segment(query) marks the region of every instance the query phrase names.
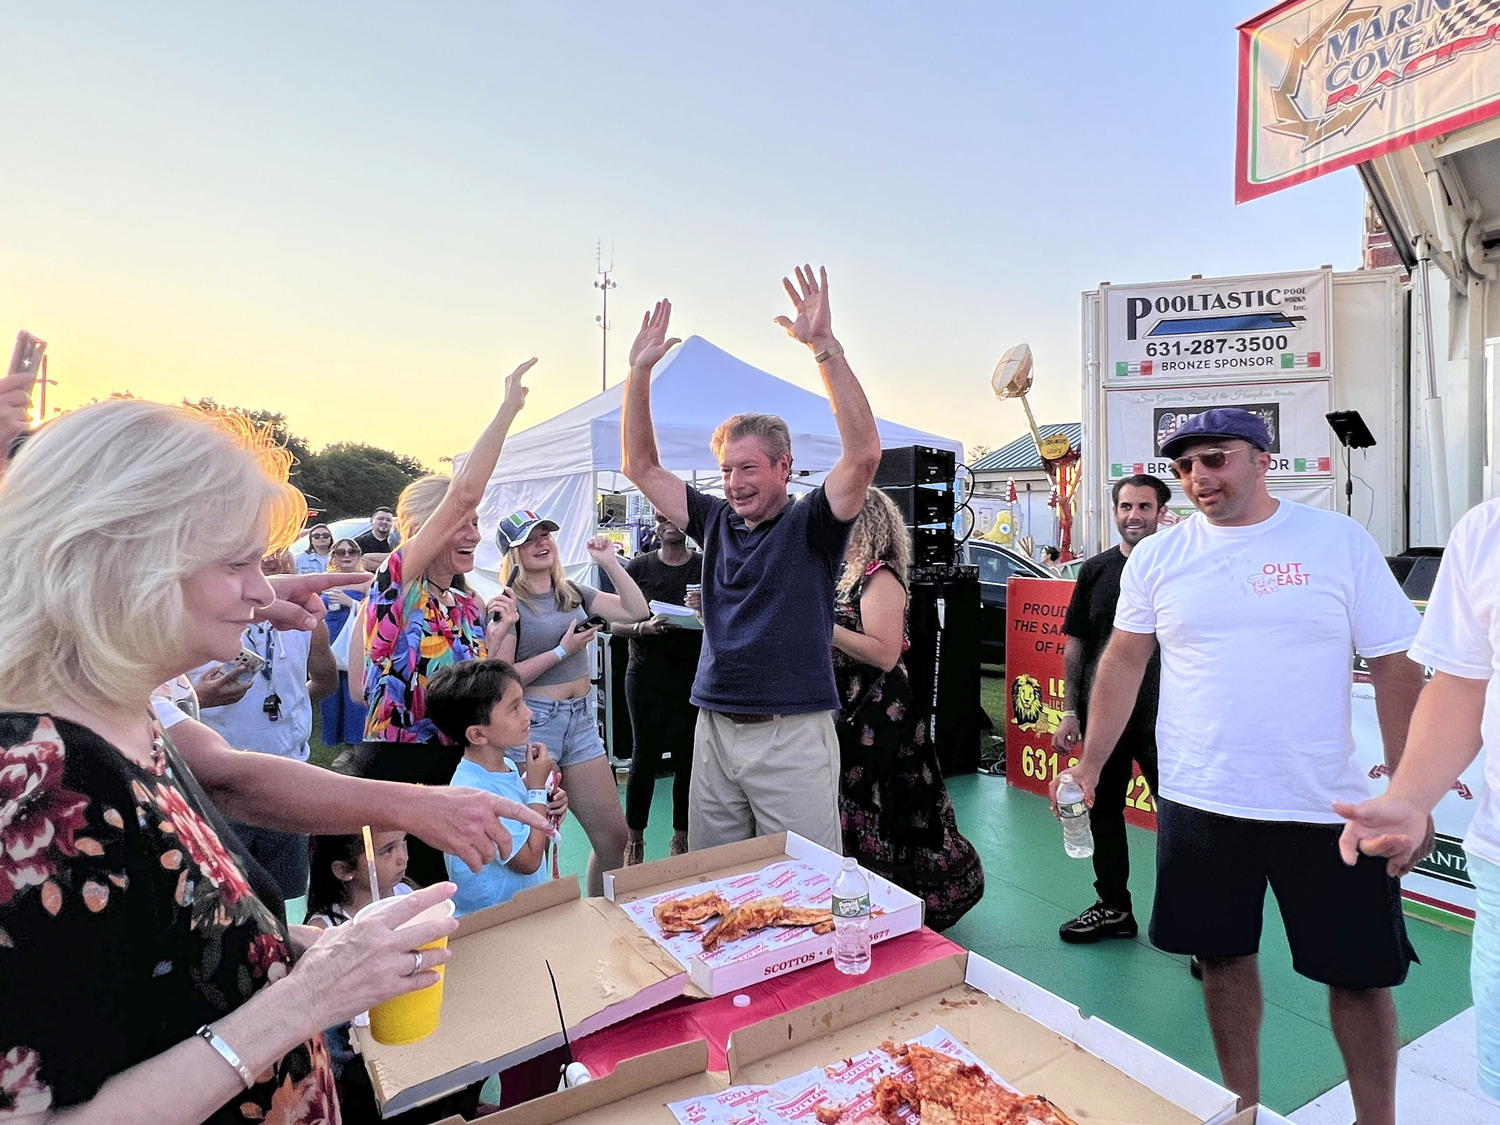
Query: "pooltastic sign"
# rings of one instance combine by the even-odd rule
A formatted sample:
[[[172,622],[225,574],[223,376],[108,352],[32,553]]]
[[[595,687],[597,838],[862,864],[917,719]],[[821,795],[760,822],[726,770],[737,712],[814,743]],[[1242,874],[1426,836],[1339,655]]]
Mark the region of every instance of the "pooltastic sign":
[[[1331,371],[1330,336],[1332,284],[1328,270],[1303,273],[1192,280],[1151,285],[1105,286],[1103,292],[1105,354],[1103,371],[1106,383],[1115,386],[1311,378]]]
[[[1400,0],[1394,3],[1363,3],[1358,0],[1290,0],[1240,26],[1238,122],[1236,157],[1236,202],[1243,202],[1410,145],[1500,113],[1500,0]]]

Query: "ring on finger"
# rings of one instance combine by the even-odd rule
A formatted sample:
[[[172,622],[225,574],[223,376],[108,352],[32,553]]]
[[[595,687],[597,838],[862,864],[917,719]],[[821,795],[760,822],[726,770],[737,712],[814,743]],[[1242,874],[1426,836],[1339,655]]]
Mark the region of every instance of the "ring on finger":
[[[424,956],[422,951],[418,950],[411,951],[414,958],[414,966],[411,972],[405,975],[410,977],[416,975],[422,971],[424,967]]]

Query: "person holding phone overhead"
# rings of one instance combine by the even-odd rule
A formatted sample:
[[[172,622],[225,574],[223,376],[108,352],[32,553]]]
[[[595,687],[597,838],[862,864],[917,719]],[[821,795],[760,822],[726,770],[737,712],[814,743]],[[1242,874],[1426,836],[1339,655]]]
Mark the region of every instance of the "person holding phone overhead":
[[[353,772],[360,777],[446,786],[461,756],[461,748],[444,744],[440,732],[426,714],[425,690],[429,677],[444,666],[487,656],[486,606],[467,589],[463,576],[474,568],[474,550],[480,540],[477,509],[511,424],[523,406],[527,391],[520,380],[536,361],[534,357],[517,367],[506,380],[504,401],[452,478],[433,474],[413,482],[402,491],[396,514],[402,540],[381,565],[359,618],[365,643],[359,666],[364,669],[367,715],[363,746],[354,757]],[[444,881],[447,874],[442,854],[419,840],[411,841],[408,872],[423,885]]]
[[[45,354],[46,343],[27,332],[18,333],[12,357],[5,376],[0,382],[0,477],[4,474],[9,462],[30,434],[30,397]]]
[[[588,867],[589,894],[603,894],[602,873],[622,865],[628,833],[615,782],[598,729],[587,650],[602,624],[636,622],[650,618],[648,602],[622,564],[612,541],[602,535],[588,540],[588,554],[619,591],[613,595],[567,579],[553,534],[560,526],[528,509],[508,515],[497,528],[497,544],[505,554],[500,576],[506,588],[490,603],[491,635],[497,639],[489,654],[516,666],[532,716],[531,741],[544,744],[559,765],[572,810],[589,839],[592,851]],[[525,766],[525,745],[507,751],[518,766]]]

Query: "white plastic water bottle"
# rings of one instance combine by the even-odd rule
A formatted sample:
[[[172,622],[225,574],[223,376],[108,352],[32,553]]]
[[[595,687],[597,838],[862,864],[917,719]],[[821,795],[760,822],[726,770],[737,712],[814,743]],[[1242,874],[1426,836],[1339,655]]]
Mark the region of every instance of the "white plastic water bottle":
[[[832,887],[832,910],[834,925],[834,963],[838,971],[850,975],[861,975],[868,971],[871,963],[871,947],[869,924],[871,907],[869,885],[855,858],[845,857],[839,874]]]
[[[1095,849],[1084,791],[1067,772],[1059,776],[1060,783],[1057,792],[1057,803],[1063,827],[1065,853],[1071,858],[1086,858],[1091,856]]]

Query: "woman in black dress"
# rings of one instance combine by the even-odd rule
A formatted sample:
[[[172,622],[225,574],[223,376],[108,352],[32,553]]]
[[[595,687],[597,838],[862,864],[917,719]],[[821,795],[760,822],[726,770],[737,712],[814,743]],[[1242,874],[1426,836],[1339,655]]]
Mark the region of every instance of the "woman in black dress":
[[[838,722],[842,764],[840,802],[844,855],[856,857],[860,864],[924,899],[927,925],[936,930],[948,928],[981,898],[985,884],[980,859],[972,844],[960,834],[933,746],[919,717],[902,656],[907,647],[906,620],[910,538],[898,509],[884,493],[872,487],[851,531],[843,576],[839,582],[833,643],[835,671],[843,710]]]

